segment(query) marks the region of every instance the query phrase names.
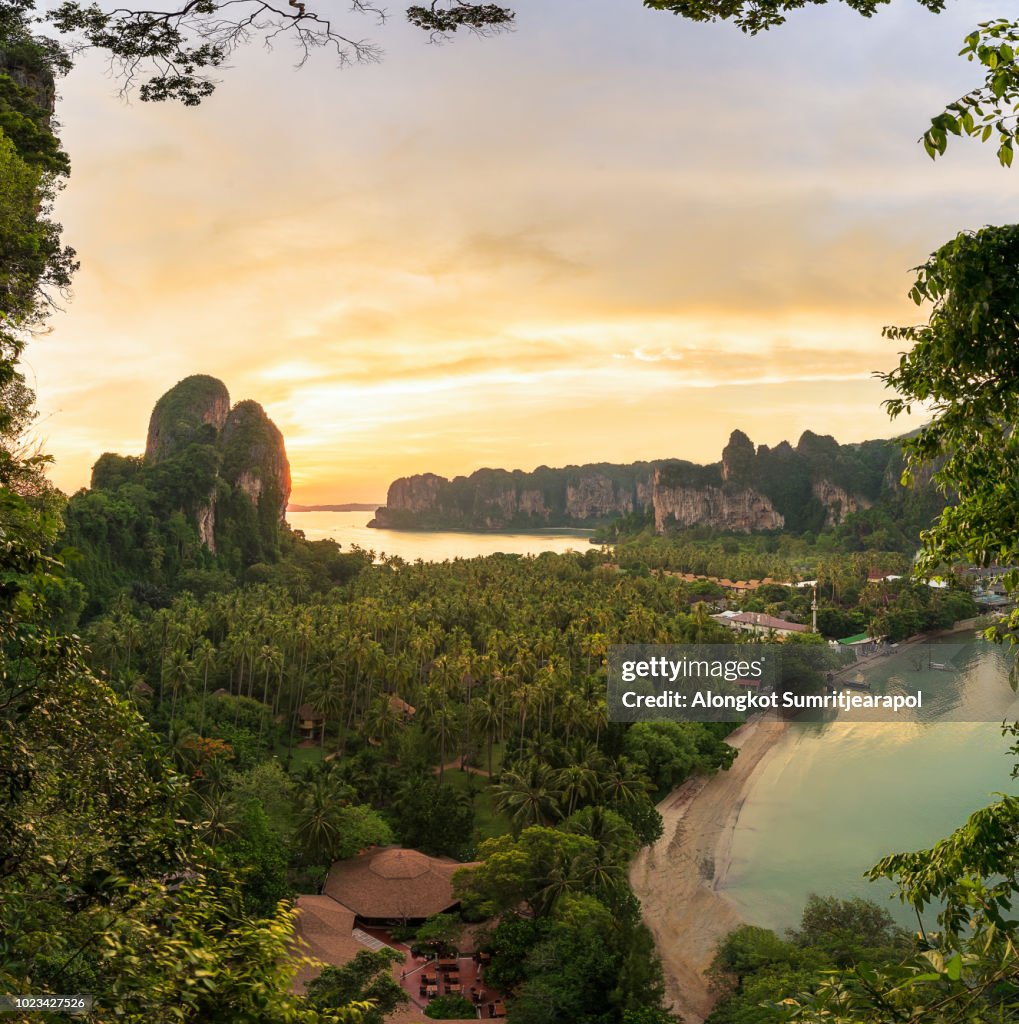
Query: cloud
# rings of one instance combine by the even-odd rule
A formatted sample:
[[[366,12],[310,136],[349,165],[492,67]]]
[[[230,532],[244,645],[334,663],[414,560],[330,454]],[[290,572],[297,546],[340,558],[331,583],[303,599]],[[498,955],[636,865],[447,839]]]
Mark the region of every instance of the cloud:
[[[512,465],[533,451],[538,462],[667,456],[713,459],[733,426],[746,422],[770,444],[808,427],[855,439],[888,429],[871,369],[888,369],[896,357],[879,329],[918,316],[906,297],[910,268],[954,231],[1003,216],[1010,198],[988,153],[963,148],[935,168],[914,145],[918,125],[972,72],[951,64],[964,14],[925,19],[922,11],[885,12],[871,21],[831,6],[803,12],[781,31],[750,41],[727,26],[702,26],[616,2],[521,0],[514,35],[431,49],[406,25],[386,27],[387,64],[340,73],[321,59],[292,75],[283,55],[241,50],[220,92],[198,110],[119,102],[88,57],[65,83],[61,112],[75,169],[58,211],[83,262],[72,307],[30,351],[62,486],[76,488],[101,450],[140,450],[151,404],[178,379],[196,371],[220,376],[235,396],[260,399],[285,430],[302,493],[340,497],[356,486],[379,494],[392,477],[420,469],[466,473],[481,463]]]

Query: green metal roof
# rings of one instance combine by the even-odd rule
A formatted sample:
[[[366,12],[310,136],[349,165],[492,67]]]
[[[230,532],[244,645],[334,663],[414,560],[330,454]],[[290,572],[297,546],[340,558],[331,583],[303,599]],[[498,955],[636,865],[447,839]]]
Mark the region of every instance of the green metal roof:
[[[874,639],[866,632],[863,632],[852,636],[838,640],[838,643],[846,645],[850,645]]]

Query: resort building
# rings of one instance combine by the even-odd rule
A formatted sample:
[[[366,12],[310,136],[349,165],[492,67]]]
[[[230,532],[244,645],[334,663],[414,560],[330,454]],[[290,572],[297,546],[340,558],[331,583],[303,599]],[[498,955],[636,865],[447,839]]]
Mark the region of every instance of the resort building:
[[[765,614],[753,612],[736,612],[728,611],[711,617],[716,621],[735,631],[748,631],[756,634],[771,635],[782,637],[800,633],[809,633],[811,628],[807,625],[796,623]]]
[[[867,656],[877,652],[883,643],[884,637],[874,637],[865,631],[858,634],[838,640],[836,645],[846,648],[851,649],[858,658]]]
[[[303,703],[295,712],[297,722],[302,740],[316,739],[316,733],[325,728],[325,717],[314,709],[310,703]]]
[[[444,858],[434,858],[417,851],[398,847],[380,847],[332,865],[322,892],[355,915],[358,923],[370,926],[377,925],[419,923],[432,915],[454,909],[459,903],[453,892],[452,876],[459,869],[472,866]]]
[[[303,966],[294,979],[293,990],[302,993],[324,965],[343,966],[362,951],[388,948],[400,954],[401,960],[393,966],[393,976],[407,993],[409,1002],[386,1016],[386,1024],[446,1024],[429,1019],[422,1010],[439,991],[475,993],[479,1016],[489,1005],[500,1008],[494,1016],[505,1016],[501,995],[487,986],[482,975],[485,954],[471,954],[473,939],[465,936],[461,948],[469,951],[445,960],[427,960],[390,936],[389,925],[419,924],[434,914],[455,910],[459,903],[452,888],[452,876],[459,868],[475,866],[426,855],[418,851],[393,846],[374,848],[352,858],[332,864],[322,895],[301,895],[297,901],[295,952],[320,962]]]

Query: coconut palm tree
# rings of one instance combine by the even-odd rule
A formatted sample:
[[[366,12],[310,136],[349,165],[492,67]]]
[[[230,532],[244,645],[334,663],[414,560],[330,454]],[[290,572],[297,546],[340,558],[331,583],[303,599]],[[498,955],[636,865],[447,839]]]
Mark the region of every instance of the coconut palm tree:
[[[203,675],[203,687],[198,734],[204,736],[204,724],[208,689],[209,673],[216,663],[217,659],[217,650],[208,639],[203,638],[196,648],[193,664],[196,670]]]
[[[342,803],[335,785],[329,776],[321,775],[316,779],[303,800],[294,833],[295,845],[303,850],[308,859],[330,858],[339,841],[338,813]]]
[[[518,770],[505,772],[493,791],[498,809],[510,817],[515,835],[529,825],[546,825],[557,817],[560,794],[556,788],[552,770],[547,764],[536,760],[529,760]]]

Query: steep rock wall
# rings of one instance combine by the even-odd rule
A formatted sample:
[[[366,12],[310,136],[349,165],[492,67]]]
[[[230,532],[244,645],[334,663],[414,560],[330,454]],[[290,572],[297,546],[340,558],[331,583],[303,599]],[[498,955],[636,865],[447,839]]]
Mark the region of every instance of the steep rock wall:
[[[813,496],[819,500],[826,510],[825,526],[833,526],[841,524],[847,516],[864,508],[870,508],[873,503],[864,497],[851,495],[843,488],[830,482],[827,478],[813,481],[812,488]]]
[[[157,400],[150,418],[143,466],[160,466],[160,473],[173,472],[190,485],[182,489],[182,510],[189,516],[204,546],[214,553],[225,523],[230,519],[240,531],[258,530],[262,551],[274,551],[278,543],[278,527],[283,522],[291,488],[290,467],[282,434],[258,403],[245,399],[231,408],[229,393],[221,381],[206,375],[192,375],[177,384]],[[105,454],[97,465],[101,476],[115,482],[135,471],[130,460]],[[244,509],[236,504],[237,495],[254,509],[255,519],[246,523]],[[203,474],[197,495],[198,473]]]
[[[710,526],[716,529],[735,532],[781,529],[784,525],[784,517],[776,511],[768,499],[751,488],[669,486],[661,483],[660,471],[656,475],[653,497],[654,516],[656,532],[663,533],[670,529],[698,526]]]

